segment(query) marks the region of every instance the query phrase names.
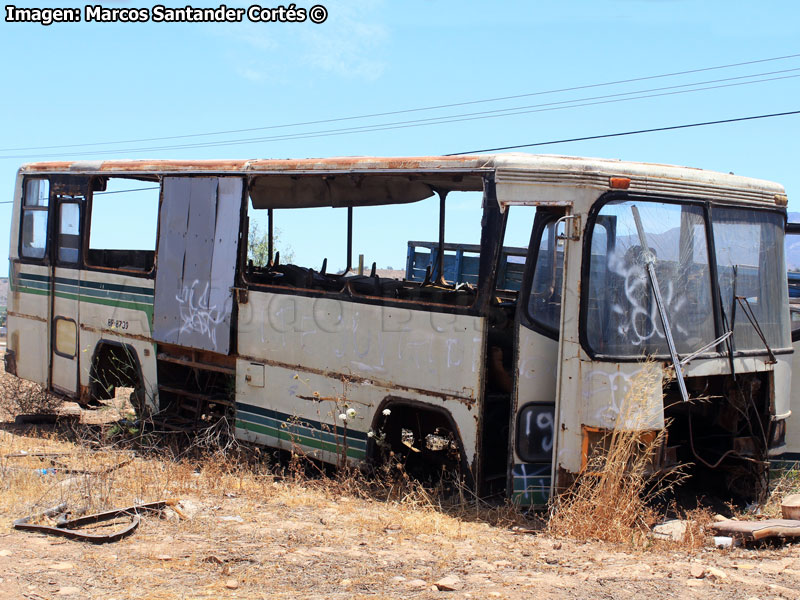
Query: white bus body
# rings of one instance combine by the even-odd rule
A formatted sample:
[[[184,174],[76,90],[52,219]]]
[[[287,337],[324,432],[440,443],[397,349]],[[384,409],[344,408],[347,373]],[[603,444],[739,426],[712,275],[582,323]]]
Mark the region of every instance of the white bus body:
[[[7,371],[83,402],[109,397],[115,385],[133,386],[136,409],[174,427],[197,427],[223,415],[234,419],[237,438],[283,449],[299,448],[327,462],[375,460],[386,446],[413,462],[457,466],[483,495],[501,490],[523,505],[540,505],[579,474],[613,427],[635,427],[647,435],[667,427],[666,441],[653,466],[658,470],[689,463],[696,482],[744,499],[762,494],[769,456],[783,453],[792,361],[783,242],[787,198],[781,185],[754,179],[681,167],[573,157],[504,154],[479,156],[226,161],[122,161],[41,163],[22,166],[17,177],[11,231]],[[448,193],[481,192],[480,272],[477,285],[451,285],[435,267],[423,283],[355,273],[352,263],[352,229],[362,207],[410,204],[439,195],[442,245]],[[247,260],[248,217],[260,211],[268,214],[335,206],[348,213],[348,263],[342,273],[328,274],[324,266],[284,264],[270,251],[266,265]],[[89,245],[93,202],[113,179],[160,188],[157,245],[153,250],[97,249]],[[537,207],[520,292],[497,289],[495,282],[506,226],[520,206]],[[637,418],[625,412],[626,393],[643,369],[655,373],[638,400]]]

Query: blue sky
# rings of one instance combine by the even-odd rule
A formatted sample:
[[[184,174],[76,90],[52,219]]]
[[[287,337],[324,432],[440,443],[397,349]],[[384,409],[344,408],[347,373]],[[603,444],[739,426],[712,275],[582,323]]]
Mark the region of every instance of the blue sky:
[[[0,75],[4,84],[0,133],[0,185],[5,200],[12,200],[15,171],[24,162],[62,158],[231,158],[438,154],[800,109],[800,71],[774,72],[800,68],[800,57],[654,80],[369,119],[172,140],[133,143],[120,141],[266,127],[532,93],[757,60],[800,53],[800,8],[796,2],[633,0],[553,2],[507,2],[354,0],[322,2],[330,14],[326,23],[60,24],[49,25],[0,23]],[[726,125],[540,147],[534,151],[687,165],[779,181],[788,189],[791,210],[800,211],[800,172],[797,147],[800,115]],[[137,149],[298,133],[518,107],[761,74],[754,79],[785,78],[759,83],[543,112],[362,133],[195,148]],[[435,239],[435,226],[420,222],[387,237],[385,224],[405,217],[388,213],[356,216],[357,253],[364,250],[382,266],[403,267],[405,239]],[[293,249],[300,258],[328,254],[316,245],[329,238],[325,228],[331,217],[322,214],[302,223],[304,236]],[[472,242],[472,211],[448,221],[448,239]],[[6,275],[10,204],[0,204],[0,276]],[[102,146],[28,150],[15,148],[118,142]],[[107,2],[108,7],[151,7],[155,2]],[[134,210],[125,220],[127,231],[139,221]],[[285,221],[286,235],[299,224]],[[752,78],[706,85],[750,82]]]

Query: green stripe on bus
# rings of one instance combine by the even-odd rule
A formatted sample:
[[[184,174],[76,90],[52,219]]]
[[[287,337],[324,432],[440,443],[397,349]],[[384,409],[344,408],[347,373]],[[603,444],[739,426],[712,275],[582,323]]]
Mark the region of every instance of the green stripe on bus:
[[[42,295],[49,296],[49,289],[30,288],[26,286],[22,286],[18,285],[15,290],[24,293],[28,293],[36,295]]]
[[[153,297],[144,295],[121,292],[110,292],[102,290],[98,290],[81,286],[56,283],[55,288],[57,292],[72,293],[79,293],[82,300],[85,298],[97,298],[109,300],[114,300],[126,302],[131,302],[139,304],[153,304]]]
[[[332,443],[297,434],[283,429],[278,429],[237,419],[236,422],[236,427],[278,439],[296,443],[300,445],[334,453],[339,453],[343,448]],[[347,447],[347,456],[351,458],[362,459],[366,458],[366,452],[363,450]]]
[[[152,324],[153,320],[153,305],[144,303],[133,302],[90,296],[81,296],[80,298],[76,295],[63,292],[56,292],[56,297],[71,300],[78,300],[82,302],[102,305],[144,312],[148,319],[148,323]],[[45,290],[37,288],[17,287],[19,291],[36,295],[49,295],[49,290]]]

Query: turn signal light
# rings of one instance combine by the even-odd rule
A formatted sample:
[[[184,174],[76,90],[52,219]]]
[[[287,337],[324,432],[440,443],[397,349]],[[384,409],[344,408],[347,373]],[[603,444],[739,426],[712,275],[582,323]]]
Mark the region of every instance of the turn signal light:
[[[610,189],[628,189],[631,182],[630,178],[622,177],[610,177],[609,183]]]

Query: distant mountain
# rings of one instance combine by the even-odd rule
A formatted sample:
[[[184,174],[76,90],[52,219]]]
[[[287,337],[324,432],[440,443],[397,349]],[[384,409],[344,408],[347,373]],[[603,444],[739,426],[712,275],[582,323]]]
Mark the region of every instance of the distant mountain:
[[[659,259],[673,261],[678,260],[678,251],[680,236],[680,228],[673,228],[657,234],[648,233],[648,243]],[[785,248],[785,256],[788,271],[800,271],[800,234],[786,235]],[[733,247],[728,249],[727,260],[735,264],[755,264],[753,249],[745,247]],[[624,249],[639,244],[638,236],[634,234],[617,236],[617,247]],[[800,212],[789,212],[787,222],[800,224]],[[699,256],[695,256],[695,260],[699,260]]]
[[[9,286],[9,282],[8,278],[0,278],[0,307],[4,307],[7,306],[7,302]]]

